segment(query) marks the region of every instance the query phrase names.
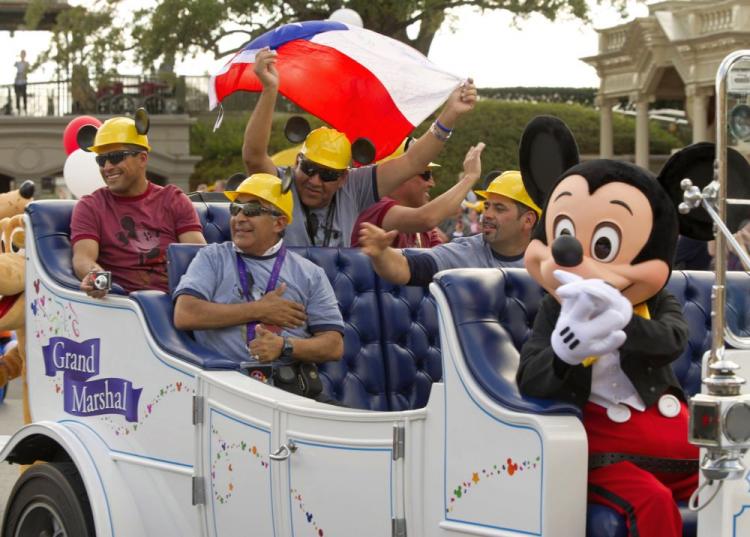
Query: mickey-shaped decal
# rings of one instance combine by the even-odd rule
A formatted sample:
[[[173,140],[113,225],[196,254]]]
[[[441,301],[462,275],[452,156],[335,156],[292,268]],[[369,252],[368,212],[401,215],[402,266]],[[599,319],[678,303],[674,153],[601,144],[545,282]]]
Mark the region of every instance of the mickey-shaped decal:
[[[563,122],[553,117],[537,117],[526,127],[520,145],[520,165],[526,190],[544,211],[524,257],[529,274],[550,293],[541,302],[531,335],[522,350],[517,380],[523,394],[569,401],[581,407],[589,444],[589,501],[609,506],[624,516],[631,535],[670,537],[682,536],[682,522],[675,500],[687,500],[698,483],[698,449],[688,443],[688,418],[685,397],[670,365],[685,350],[689,330],[678,301],[664,289],[669,278],[680,224],[674,202],[668,194],[685,176],[702,185],[711,180],[713,150],[710,144],[695,144],[673,155],[658,177],[633,164],[611,160],[596,160],[580,163],[574,137]],[[694,220],[683,222],[684,229],[705,234],[705,227]]]

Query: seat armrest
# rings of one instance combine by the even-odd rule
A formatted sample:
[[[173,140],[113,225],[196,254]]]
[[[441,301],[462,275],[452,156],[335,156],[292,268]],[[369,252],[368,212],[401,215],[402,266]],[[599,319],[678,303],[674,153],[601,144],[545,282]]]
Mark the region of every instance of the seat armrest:
[[[496,269],[457,269],[439,273],[433,282],[444,294],[452,312],[461,312],[454,316],[456,331],[464,361],[475,380],[489,396],[505,407],[518,412],[540,414],[559,414],[581,416],[581,409],[574,404],[548,399],[525,397],[520,393],[515,378],[519,362],[519,354],[509,333],[500,321],[510,311],[506,306],[506,273]],[[523,285],[537,285],[530,280]],[[514,319],[506,319],[506,323],[513,323]],[[525,324],[525,318],[516,320]],[[513,277],[518,278],[517,272]]]
[[[173,323],[174,306],[170,295],[159,291],[137,291],[130,294],[130,297],[138,303],[142,310],[149,330],[160,349],[170,355],[207,370],[235,370],[240,368],[240,363],[232,359],[221,356],[199,344],[189,336],[188,332],[176,329]]]

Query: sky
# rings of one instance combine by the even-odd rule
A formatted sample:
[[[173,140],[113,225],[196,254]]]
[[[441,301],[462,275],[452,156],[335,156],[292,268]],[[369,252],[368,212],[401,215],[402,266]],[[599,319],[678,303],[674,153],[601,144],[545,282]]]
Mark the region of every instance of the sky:
[[[489,12],[483,15],[468,7],[453,10],[453,24],[445,24],[435,37],[428,58],[442,68],[462,76],[472,76],[479,87],[542,86],[583,87],[598,87],[599,80],[594,69],[581,61],[581,57],[596,55],[598,46],[598,36],[596,29],[607,28],[647,14],[647,8],[643,4],[629,1],[629,18],[623,19],[607,1],[600,7],[591,2],[593,24],[587,26],[572,18],[551,22],[539,15],[534,15],[514,29],[511,15],[501,11]],[[48,44],[49,34],[45,32],[16,32],[12,38],[9,32],[0,32],[0,84],[12,84],[15,72],[13,65],[17,60],[21,49],[25,49],[29,60],[33,60]],[[217,60],[207,55],[201,55],[197,58],[177,63],[176,72],[182,75],[213,74],[226,62],[227,58]],[[51,80],[53,71],[48,68],[33,72],[29,77],[30,82]],[[155,0],[126,0],[124,7],[130,9],[154,3]],[[134,65],[123,65],[121,69],[122,74],[139,74],[139,69]],[[85,0],[68,0],[72,4],[86,4]]]

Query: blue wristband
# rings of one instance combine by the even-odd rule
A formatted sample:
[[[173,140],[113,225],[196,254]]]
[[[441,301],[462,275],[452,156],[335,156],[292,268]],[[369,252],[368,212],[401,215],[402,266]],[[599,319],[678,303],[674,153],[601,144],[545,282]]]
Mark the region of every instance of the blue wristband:
[[[435,121],[435,125],[441,130],[446,133],[449,134],[451,133],[453,129],[448,128],[441,123],[437,118]]]

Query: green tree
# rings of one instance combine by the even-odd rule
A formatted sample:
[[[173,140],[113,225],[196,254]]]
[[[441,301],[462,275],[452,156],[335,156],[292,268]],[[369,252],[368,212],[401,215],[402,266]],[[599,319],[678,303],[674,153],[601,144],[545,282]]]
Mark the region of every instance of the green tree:
[[[121,0],[92,0],[86,6],[75,6],[59,13],[51,30],[52,35],[49,48],[36,59],[35,66],[49,61],[56,64],[61,75],[66,78],[74,77],[76,71],[81,72],[81,67],[88,74],[100,79],[122,62],[127,49],[122,27],[112,23],[116,15],[116,9]],[[36,28],[49,4],[49,0],[32,0],[27,8],[25,22],[30,29]]]
[[[353,9],[358,12],[367,28],[402,41],[427,55],[436,32],[448,21],[450,9],[463,6],[472,6],[483,11],[508,10],[521,20],[534,13],[539,13],[551,20],[565,14],[588,22],[590,0],[365,0],[163,0],[152,10],[142,10],[136,13],[136,25],[133,34],[139,59],[144,66],[154,65],[161,58],[171,63],[176,57],[188,57],[202,51],[212,52],[216,57],[222,57],[237,51],[240,47],[222,48],[226,37],[241,35],[245,43],[270,29],[286,23],[327,18],[337,9],[344,7]],[[406,29],[415,23],[420,27],[414,40],[408,37]],[[613,0],[612,3],[624,12],[626,0]]]
[[[540,115],[553,115],[565,121],[575,136],[581,154],[590,159],[598,155],[600,123],[598,112],[592,108],[574,104],[548,103],[521,103],[487,99],[479,102],[476,109],[463,118],[443,151],[436,160],[442,167],[436,170],[437,184],[432,193],[433,197],[446,190],[455,183],[458,174],[462,169],[464,155],[470,146],[482,140],[487,146],[482,155],[483,174],[493,169],[500,170],[518,169],[518,144],[526,124],[534,117]],[[191,179],[191,189],[201,182],[209,184],[244,170],[241,154],[243,135],[249,112],[233,113],[226,114],[222,128],[214,133],[212,129],[215,118],[211,113],[201,117],[191,129],[191,154],[202,156]],[[651,155],[669,155],[672,150],[684,147],[690,143],[689,133],[682,137],[672,134],[663,123],[651,120],[649,138]],[[635,148],[635,118],[615,114],[613,121],[615,155],[633,155]],[[292,146],[283,135],[284,126],[290,114],[280,113],[275,115],[268,152],[272,154]],[[414,132],[417,136],[425,132],[435,117],[426,119]],[[314,127],[320,124],[319,120],[306,115]]]

